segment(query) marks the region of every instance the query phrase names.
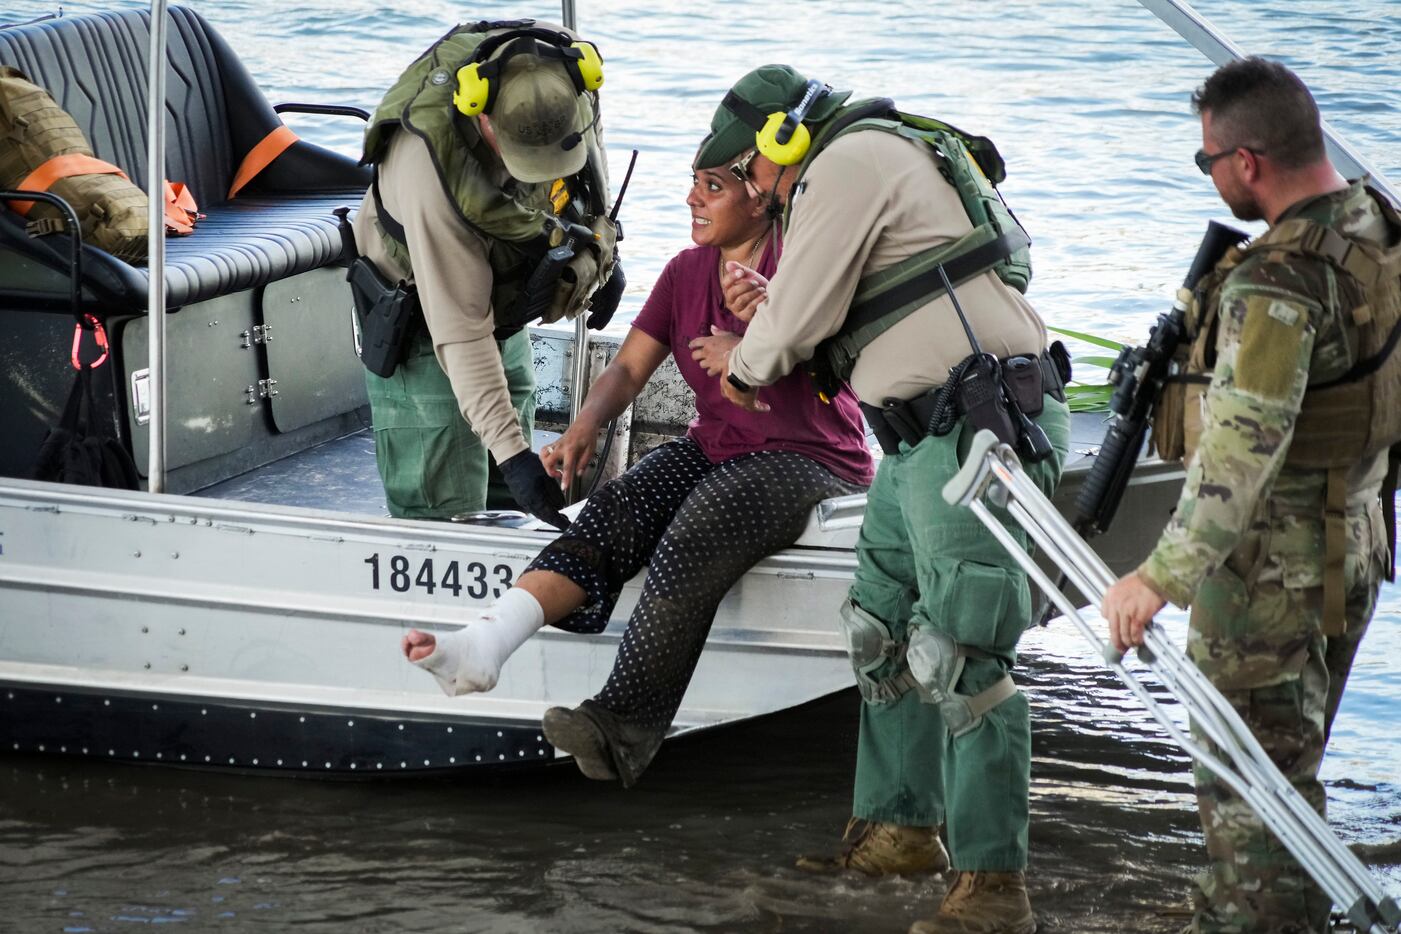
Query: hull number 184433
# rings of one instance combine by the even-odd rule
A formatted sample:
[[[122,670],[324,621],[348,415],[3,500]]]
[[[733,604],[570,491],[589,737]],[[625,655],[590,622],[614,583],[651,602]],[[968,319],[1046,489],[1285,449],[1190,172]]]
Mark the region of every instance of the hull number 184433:
[[[479,562],[440,561],[436,566],[433,557],[421,559],[416,568],[408,556],[396,554],[383,558],[377,553],[363,560],[370,567],[370,589],[377,591],[386,588],[403,594],[415,588],[431,595],[440,590],[448,592],[454,597],[460,597],[464,592],[470,599],[500,598],[513,582],[513,567],[503,563],[492,566]]]

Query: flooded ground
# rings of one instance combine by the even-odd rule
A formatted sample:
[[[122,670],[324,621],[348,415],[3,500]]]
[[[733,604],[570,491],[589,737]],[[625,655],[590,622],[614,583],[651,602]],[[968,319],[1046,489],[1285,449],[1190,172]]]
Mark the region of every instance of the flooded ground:
[[[535,771],[447,781],[320,783],[24,757],[0,758],[0,930],[19,932],[120,932],[158,923],[221,931],[391,932],[900,932],[935,909],[941,889],[933,880],[811,877],[792,868],[792,855],[832,846],[847,819],[856,729],[856,695],[847,692],[761,721],[668,743],[639,786],[629,791],[584,779],[567,763]],[[1200,838],[1184,760],[1108,673],[1084,656],[1063,622],[1029,636],[1021,682],[1033,700],[1034,732],[1030,889],[1044,932],[1176,932],[1188,877],[1200,865]],[[1401,891],[1401,801],[1396,784],[1340,776],[1329,762],[1334,821],[1348,841],[1364,843],[1392,891]],[[1344,736],[1359,718],[1345,706],[1339,729]]]

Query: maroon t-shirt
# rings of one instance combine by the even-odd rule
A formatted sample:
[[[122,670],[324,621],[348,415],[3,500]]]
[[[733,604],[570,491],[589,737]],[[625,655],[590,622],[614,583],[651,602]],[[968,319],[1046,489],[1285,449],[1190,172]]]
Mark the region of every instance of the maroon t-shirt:
[[[748,412],[728,402],[721,393],[718,377],[708,377],[687,346],[694,337],[710,336],[710,325],[742,335],[747,325],[725,308],[719,280],[719,249],[694,245],[678,254],[667,264],[633,326],[669,347],[683,377],[695,392],[697,415],[688,432],[713,464],[754,451],[791,451],[807,456],[847,481],[870,485],[875,467],[865,441],[862,417],[853,393],[846,387],[827,405],[818,398],[806,373],[798,370],[759,390],[759,398],[772,409],[765,413]],[[758,273],[771,278],[777,263],[772,241],[757,266]]]

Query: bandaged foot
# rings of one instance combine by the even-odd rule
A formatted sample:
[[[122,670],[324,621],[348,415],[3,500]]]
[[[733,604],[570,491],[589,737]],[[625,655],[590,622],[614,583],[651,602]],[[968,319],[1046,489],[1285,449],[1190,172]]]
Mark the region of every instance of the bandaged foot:
[[[513,589],[463,629],[435,635],[433,651],[425,657],[413,661],[406,643],[405,654],[414,664],[431,673],[448,696],[489,691],[497,685],[503,663],[544,623],[543,611],[536,599],[525,590]]]

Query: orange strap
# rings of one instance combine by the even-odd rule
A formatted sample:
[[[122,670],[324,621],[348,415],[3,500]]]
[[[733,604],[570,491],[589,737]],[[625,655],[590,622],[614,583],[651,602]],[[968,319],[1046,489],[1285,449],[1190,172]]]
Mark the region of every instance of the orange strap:
[[[281,125],[269,133],[248,152],[236,173],[227,197],[231,201],[242,188],[294,143],[299,139],[288,126]]]
[[[182,235],[192,233],[197,220],[204,216],[198,213],[197,205],[192,195],[184,183],[165,181],[164,186],[164,221],[166,229],[170,232]]]
[[[45,192],[57,181],[70,177],[93,174],[115,174],[126,180],[126,174],[110,163],[82,154],[68,154],[51,157],[35,169],[16,186],[17,190]],[[10,201],[10,208],[25,217],[35,204],[31,201]]]

